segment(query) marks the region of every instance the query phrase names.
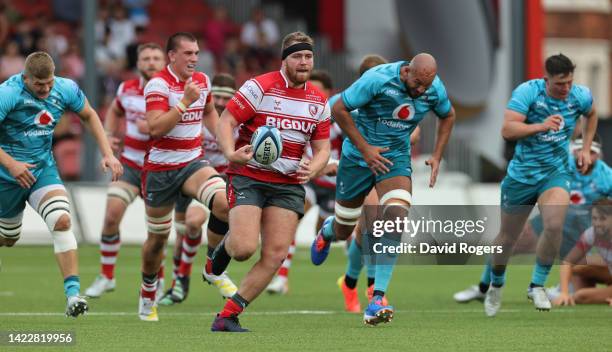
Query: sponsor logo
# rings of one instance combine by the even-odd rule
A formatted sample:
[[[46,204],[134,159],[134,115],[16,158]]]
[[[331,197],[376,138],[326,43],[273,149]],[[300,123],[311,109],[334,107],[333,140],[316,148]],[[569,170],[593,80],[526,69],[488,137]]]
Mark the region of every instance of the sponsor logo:
[[[260,97],[259,98],[259,94],[256,90],[255,87],[253,87],[252,83],[245,85],[245,88],[246,90],[253,99],[257,101]]]
[[[390,96],[399,96],[400,94],[398,90],[391,88],[384,90],[384,94]]]
[[[275,117],[267,116],[266,119],[266,125],[270,126],[274,126],[280,130],[294,130],[301,131],[307,134],[312,134],[312,133],[316,127],[316,123],[304,121],[293,120]]]
[[[279,106],[281,106],[281,101],[275,99],[274,102],[275,105],[274,108],[275,111],[280,111],[283,109]]]
[[[572,190],[570,193],[570,203],[573,204],[585,204],[585,198],[583,194],[579,191]]]
[[[161,102],[167,100],[163,97],[159,96],[147,96],[146,99],[146,103]]]
[[[315,117],[318,111],[318,106],[314,104],[309,104],[309,112],[313,118],[314,117]]]
[[[231,101],[235,103],[242,111],[243,109],[244,111],[245,107],[236,96],[233,96],[231,99]]]
[[[27,137],[34,137],[51,135],[53,132],[53,130],[51,129],[37,129],[39,130],[35,130],[25,131],[24,134]]]
[[[34,119],[35,124],[41,127],[46,127],[51,126],[54,121],[55,121],[52,115],[48,111],[44,110],[41,110],[35,117],[35,121]]]
[[[186,112],[182,115],[181,120],[182,122],[186,122],[197,121],[201,120],[203,115],[203,111],[201,110],[197,111]]]
[[[400,121],[383,119],[382,121],[381,119],[381,123],[386,126],[392,128],[403,129],[401,130],[410,128],[410,126],[405,124]]]
[[[537,101],[536,104],[537,107],[542,107],[540,108],[548,109],[548,108],[547,104],[542,101]]]
[[[402,104],[395,108],[392,115],[394,119],[405,120],[403,121],[408,121],[414,118],[415,114],[415,111],[413,106],[409,104],[405,103],[406,104]]]

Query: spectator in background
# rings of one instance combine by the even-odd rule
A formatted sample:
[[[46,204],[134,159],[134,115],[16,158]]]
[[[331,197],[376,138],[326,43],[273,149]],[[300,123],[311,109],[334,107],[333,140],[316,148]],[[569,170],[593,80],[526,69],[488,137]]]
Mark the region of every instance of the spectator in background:
[[[122,2],[124,7],[128,10],[129,19],[136,26],[148,26],[150,19],[147,10],[150,0],[123,0]]]
[[[95,24],[95,30],[96,42],[100,42],[104,41],[107,31],[109,31],[110,23],[110,9],[106,7],[99,7],[97,14],[97,18]]]
[[[145,33],[146,35],[146,27],[140,26],[135,27],[135,40],[126,47],[126,60],[127,58],[126,68],[129,70],[135,70],[136,68],[138,52],[138,46],[146,42]]]
[[[205,22],[204,31],[204,38],[206,39],[209,49],[218,61],[220,59],[224,56],[225,42],[229,37],[239,34],[239,30],[238,26],[232,22],[228,15],[227,7],[220,5],[215,8],[213,16],[211,20]],[[211,71],[203,71],[207,73]]]
[[[246,55],[256,57],[261,67],[266,67],[268,61],[274,57],[276,45],[279,39],[279,30],[277,25],[273,20],[266,18],[262,9],[260,8],[255,8],[252,13],[252,19],[243,26],[241,37],[241,42],[247,49]]]
[[[240,50],[240,40],[236,37],[230,37],[225,41],[224,49],[225,47],[223,59],[221,65],[220,71],[225,72],[234,72],[239,64],[242,60],[242,56]]]
[[[60,58],[61,66],[61,72],[60,76],[70,78],[74,80],[79,81],[83,78],[85,71],[85,65],[82,58],[79,47],[76,42],[73,41],[69,46],[67,52]]]
[[[60,59],[67,51],[69,47],[68,41],[64,35],[57,33],[55,27],[57,26],[54,24],[50,24],[43,29],[43,36],[41,39],[45,41],[44,46],[48,49],[46,50],[54,60]]]
[[[6,1],[0,1],[0,46],[3,46],[8,38],[10,26],[9,16],[7,14],[9,10],[9,8],[6,3]]]
[[[14,41],[10,41],[5,45],[4,52],[0,60],[0,80],[3,81],[9,77],[20,72],[24,69],[25,59],[19,52],[19,45]]]
[[[207,46],[207,41],[203,38],[199,38],[198,41],[199,50],[198,57],[198,61],[196,65],[196,71],[205,72],[209,73],[210,75],[217,70],[215,70],[215,59],[213,55]]]
[[[121,6],[115,6],[112,12],[112,17],[109,23],[110,33],[110,37],[108,43],[109,49],[113,54],[113,55],[119,59],[125,59],[127,46],[135,40],[135,25],[128,18],[126,9]]]

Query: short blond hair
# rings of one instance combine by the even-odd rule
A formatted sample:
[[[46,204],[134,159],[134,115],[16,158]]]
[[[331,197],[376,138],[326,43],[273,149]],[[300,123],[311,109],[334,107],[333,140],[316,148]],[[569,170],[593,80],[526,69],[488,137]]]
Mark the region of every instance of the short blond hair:
[[[379,65],[389,63],[386,59],[379,55],[375,54],[369,54],[371,55],[367,55],[363,58],[359,68],[359,74],[360,76],[364,74],[365,72],[371,68]]]
[[[52,77],[54,74],[55,69],[55,65],[51,56],[47,53],[42,51],[38,51],[28,55],[25,61],[25,68],[24,73],[27,77],[31,78],[46,79]]]
[[[311,37],[304,33],[299,31],[295,32],[293,32],[286,35],[283,39],[282,43],[281,52],[283,51],[290,46],[296,43],[306,43],[312,45],[310,46],[314,46],[314,41]]]

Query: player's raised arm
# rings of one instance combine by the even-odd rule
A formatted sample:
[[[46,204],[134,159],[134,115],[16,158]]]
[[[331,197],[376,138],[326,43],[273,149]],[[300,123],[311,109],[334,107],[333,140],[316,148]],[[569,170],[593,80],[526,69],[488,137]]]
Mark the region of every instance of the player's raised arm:
[[[77,113],[86,127],[93,135],[102,153],[103,157],[101,164],[104,171],[110,168],[112,173],[112,180],[116,182],[123,173],[123,169],[120,162],[115,157],[105,134],[104,129],[98,115],[85,98],[85,106]]]
[[[185,84],[183,98],[173,108],[161,109],[147,109],[146,118],[148,124],[151,137],[156,138],[165,135],[173,129],[180,120],[183,114],[191,104],[197,101],[200,97],[200,89],[196,83],[189,79]],[[167,105],[168,95],[163,96],[163,93],[156,90],[159,82],[152,80],[147,85],[145,93],[147,104],[153,103],[157,106],[157,100],[165,100]],[[167,86],[161,88],[167,90]]]
[[[504,115],[504,120],[502,128],[502,135],[505,140],[512,141],[522,139],[538,133],[549,131],[559,131],[563,118],[557,114],[549,116],[544,122],[540,123],[530,124],[526,123],[526,116],[516,111],[510,109],[506,109]]]

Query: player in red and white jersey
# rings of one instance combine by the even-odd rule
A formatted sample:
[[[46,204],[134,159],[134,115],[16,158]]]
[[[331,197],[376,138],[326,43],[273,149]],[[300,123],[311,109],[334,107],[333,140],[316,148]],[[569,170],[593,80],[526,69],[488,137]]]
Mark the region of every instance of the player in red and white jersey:
[[[208,219],[210,211],[199,202],[185,196],[180,196],[176,203],[174,216],[176,236],[174,259],[173,281],[172,286],[159,301],[159,305],[173,305],[187,299],[192,265],[202,240],[202,227]],[[228,74],[222,73],[213,77],[211,93],[216,112],[220,115],[237,89],[234,77]],[[203,147],[205,152],[204,157],[218,172],[223,172],[228,166],[227,160],[218,147],[216,137],[204,126],[203,131]],[[225,272],[218,276],[208,275],[204,272],[204,279],[219,290],[220,294],[225,297],[231,297],[238,289]],[[207,238],[208,242],[207,254],[208,258],[223,237],[208,231]]]
[[[141,183],[141,172],[149,141],[148,126],[145,119],[145,108],[144,87],[153,76],[164,68],[165,62],[163,49],[157,43],[147,43],[139,46],[137,50],[138,54],[137,65],[140,77],[122,82],[117,90],[117,94],[106,114],[105,121],[106,132],[113,150],[118,153],[121,149],[120,124],[125,123],[125,135],[123,139],[123,150],[120,158],[123,166],[124,172],[119,180],[110,184],[108,190],[106,211],[100,241],[101,263],[101,271],[91,286],[85,291],[85,295],[92,297],[100,297],[103,293],[115,289],[114,269],[120,246],[120,224],[127,208],[140,193]]]
[[[287,35],[282,42],[282,65],[280,71],[272,72],[254,78],[246,82],[234,96],[221,116],[217,139],[230,164],[227,172],[229,176],[228,197],[231,209],[229,214],[230,232],[214,251],[212,260],[207,261],[206,273],[219,274],[225,270],[232,257],[240,261],[250,258],[258,248],[261,234],[261,256],[242,281],[237,293],[230,298],[212,324],[211,331],[247,332],[240,326],[237,315],[264,290],[287,255],[289,246],[294,236],[299,220],[304,215],[304,202],[305,192],[303,186],[327,165],[330,152],[329,134],[330,112],[327,99],[320,90],[308,82],[313,66],[313,40],[302,32],[295,32]],[[252,159],[253,149],[249,142],[254,131],[262,125],[276,126],[283,137],[283,150],[278,160],[267,166],[261,165]],[[309,141],[313,151],[313,158],[309,161],[301,161],[306,145]],[[233,129],[240,124],[239,140],[235,144],[232,138]]]
[[[319,211],[317,229],[319,228],[325,218],[333,213],[335,197],[335,186],[336,188],[335,176],[343,139],[342,132],[336,123],[331,123],[330,128],[330,158],[328,164],[323,170],[320,175],[305,185],[305,213],[307,213],[312,206],[319,205]],[[273,294],[286,294],[289,290],[289,273],[296,248],[294,239],[290,246],[288,256],[283,262],[277,274],[266,288],[266,291]],[[315,86],[328,98],[331,96],[333,86],[331,77],[327,72],[320,70],[313,70],[310,77],[310,83]],[[312,149],[307,145],[305,157],[312,160]]]
[[[210,95],[210,80],[206,74],[195,71],[199,51],[196,38],[190,33],[180,32],[172,35],[168,40],[166,48],[169,65],[145,85],[146,117],[151,138],[151,146],[145,157],[143,181],[143,191],[146,209],[148,235],[143,247],[142,282],[139,306],[139,318],[145,321],[158,321],[155,296],[163,250],[172,226],[172,211],[180,193],[195,199],[211,210],[208,226],[208,230],[220,235],[226,233],[228,227],[227,220],[228,204],[225,195],[225,182],[203,157],[202,138],[202,122],[210,131],[215,131],[219,119]]]
[[[607,304],[612,298],[612,198],[603,198],[593,203],[591,214],[591,220],[592,226],[584,232],[574,247],[564,259],[560,271],[560,295],[552,302],[557,305],[592,304]],[[586,257],[593,247],[603,260],[592,260],[592,257]],[[569,289],[570,281],[574,284],[574,293],[570,294]],[[595,287],[602,283],[605,287]]]

